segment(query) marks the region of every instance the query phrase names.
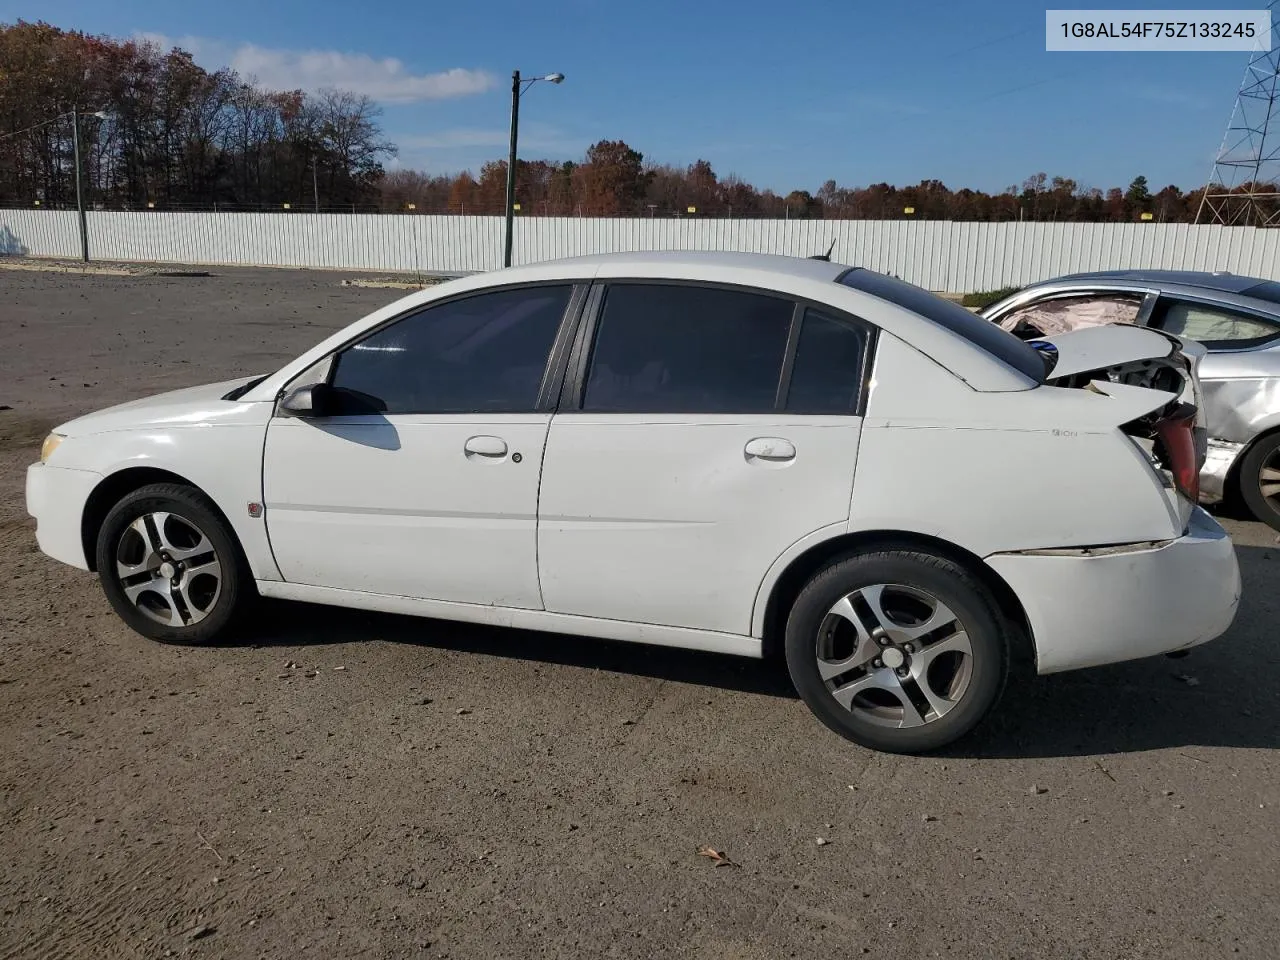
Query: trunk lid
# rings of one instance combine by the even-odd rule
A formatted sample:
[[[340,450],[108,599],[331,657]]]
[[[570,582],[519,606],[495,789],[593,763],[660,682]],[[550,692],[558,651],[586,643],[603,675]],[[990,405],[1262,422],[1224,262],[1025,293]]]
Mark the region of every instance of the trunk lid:
[[[1153,329],[1131,326],[1112,325],[1083,328],[1051,336],[1038,338],[1028,341],[1031,346],[1052,359],[1048,375],[1050,382],[1080,374],[1101,371],[1118,366],[1167,359],[1177,348],[1177,340]]]
[[[1207,454],[1207,439],[1198,366],[1207,352],[1202,344],[1149,328],[1124,325],[1088,327],[1028,342],[1043,355],[1047,370],[1045,383],[1050,386],[1091,390],[1124,402],[1121,429],[1140,448],[1162,480],[1185,525],[1198,498],[1198,475]]]

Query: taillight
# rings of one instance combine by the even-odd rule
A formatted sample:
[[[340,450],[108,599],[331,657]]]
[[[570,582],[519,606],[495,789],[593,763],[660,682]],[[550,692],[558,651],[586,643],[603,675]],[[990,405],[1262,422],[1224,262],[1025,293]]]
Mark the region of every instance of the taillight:
[[[1176,489],[1194,505],[1198,500],[1199,475],[1195,445],[1195,408],[1183,406],[1172,416],[1161,421],[1154,427],[1160,446],[1168,461],[1166,465],[1172,476]]]

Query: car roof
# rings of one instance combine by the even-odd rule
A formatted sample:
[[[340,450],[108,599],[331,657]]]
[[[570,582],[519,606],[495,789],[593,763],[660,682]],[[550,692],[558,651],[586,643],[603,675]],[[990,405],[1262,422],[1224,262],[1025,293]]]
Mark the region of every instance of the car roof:
[[[830,281],[850,269],[847,265],[806,257],[720,251],[671,250],[667,251],[643,251],[589,255],[565,258],[550,262],[559,267],[592,267],[605,270],[610,275],[634,266],[691,267],[706,268],[727,267],[813,280]],[[522,269],[536,271],[540,265],[534,264]]]
[[[1188,286],[1230,293],[1240,293],[1266,281],[1262,279],[1220,272],[1144,269],[1087,272],[1066,275],[1047,282],[1072,282],[1098,280],[1112,281],[1119,280],[1131,281],[1136,285],[1164,287],[1169,286]]]
[[[1144,269],[1132,269],[1075,273],[1030,284],[983,311],[983,316],[994,316],[1015,303],[1020,304],[1046,292],[1067,294],[1096,285],[1114,291],[1133,290],[1137,292],[1154,291],[1163,294],[1189,297],[1274,314],[1280,313],[1280,284],[1259,278],[1220,272]]]

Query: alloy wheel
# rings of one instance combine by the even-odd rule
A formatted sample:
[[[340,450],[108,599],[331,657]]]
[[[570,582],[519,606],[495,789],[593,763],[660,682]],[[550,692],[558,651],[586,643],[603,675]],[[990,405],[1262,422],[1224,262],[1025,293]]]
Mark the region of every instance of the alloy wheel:
[[[1276,512],[1280,515],[1280,450],[1276,450],[1264,461],[1259,471],[1258,484],[1261,495]]]
[[[175,513],[158,511],[142,514],[124,529],[115,548],[116,574],[127,601],[156,623],[170,627],[183,627],[198,623],[212,612],[221,594],[223,577],[220,559],[211,541],[195,523]]]
[[[967,630],[959,617],[928,591],[902,584],[881,583],[859,588],[836,601],[822,621],[816,642],[817,671],[831,696],[843,707],[869,723],[892,728],[919,727],[942,718],[962,701],[972,678],[974,653]]]

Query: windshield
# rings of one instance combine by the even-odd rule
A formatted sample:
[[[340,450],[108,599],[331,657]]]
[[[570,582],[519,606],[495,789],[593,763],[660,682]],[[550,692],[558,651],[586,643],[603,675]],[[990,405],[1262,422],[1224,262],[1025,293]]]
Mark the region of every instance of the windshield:
[[[838,282],[904,308],[954,333],[1038,383],[1043,383],[1046,375],[1046,363],[1035,349],[993,323],[952,302],[937,296],[924,289],[886,275],[860,268],[853,268],[839,277]]]

